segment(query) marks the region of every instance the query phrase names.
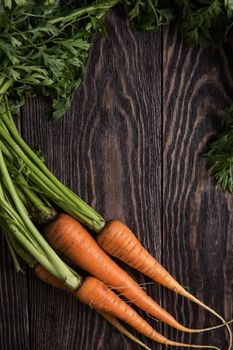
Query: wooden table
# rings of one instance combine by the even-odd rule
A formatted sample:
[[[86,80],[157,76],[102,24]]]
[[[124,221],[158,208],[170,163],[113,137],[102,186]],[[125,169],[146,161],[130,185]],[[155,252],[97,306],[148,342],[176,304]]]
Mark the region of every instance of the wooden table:
[[[219,187],[215,187],[209,173],[204,155],[209,141],[220,128],[220,118],[223,108],[229,104],[233,91],[233,67],[232,62],[233,48],[229,45],[212,49],[187,48],[174,26],[154,33],[143,33],[129,27],[120,9],[116,9],[106,19],[108,35],[95,34],[87,68],[86,82],[75,94],[70,112],[58,122],[52,122],[43,117],[48,108],[45,98],[33,98],[23,108],[19,126],[23,136],[33,148],[41,149],[48,165],[58,177],[107,218],[119,218],[131,227],[144,245],[189,290],[228,319],[233,318],[233,214],[233,196],[223,193]],[[24,274],[16,274],[4,240],[1,235],[0,274],[0,350],[119,350],[140,348],[120,335],[92,310],[78,302],[73,297],[40,282],[27,267]],[[152,283],[140,274],[127,269],[145,287],[149,294],[187,326],[201,327],[217,323],[216,319],[196,306]],[[211,344],[227,349],[227,336],[224,330],[198,335],[185,335],[144,316],[149,322],[168,337],[181,341]],[[142,338],[155,350],[162,347]]]

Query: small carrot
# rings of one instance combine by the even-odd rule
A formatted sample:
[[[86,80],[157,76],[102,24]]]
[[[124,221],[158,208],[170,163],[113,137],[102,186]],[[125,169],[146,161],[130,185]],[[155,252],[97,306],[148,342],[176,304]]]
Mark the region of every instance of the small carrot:
[[[115,257],[154,280],[154,281],[194,302],[207,310],[213,314],[226,324],[230,337],[230,349],[232,342],[232,337],[230,329],[225,320],[215,311],[206,305],[182,287],[159,262],[155,260],[145,248],[141,244],[131,230],[123,223],[117,220],[113,220],[108,222],[104,228],[97,237],[98,244],[110,255]]]
[[[45,228],[45,235],[47,239],[52,246],[70,259],[81,268],[93,276],[102,281],[106,284],[117,290],[129,300],[142,309],[156,318],[181,331],[192,333],[213,329],[214,327],[203,329],[194,329],[188,328],[182,325],[171,315],[145,293],[136,282],[109,257],[100,247],[94,239],[79,222],[72,217],[66,214],[59,214],[55,220]]]
[[[77,290],[72,292],[79,300],[93,308],[98,312],[108,314],[125,322],[139,332],[156,342],[161,344],[180,347],[205,348],[210,348],[219,350],[218,347],[181,343],[174,341],[168,339],[156,331],[133,309],[121,299],[101,281],[93,277],[86,277],[82,284]],[[53,286],[67,290],[67,287],[63,288],[61,282],[55,277],[48,272],[41,266],[37,266],[35,269],[35,273],[44,281],[53,285]]]
[[[152,350],[142,342],[125,328],[119,321],[119,320],[112,315],[103,311],[98,311],[99,314],[104,318],[114,327],[122,334],[124,335],[139,345],[147,350]],[[40,279],[56,288],[65,290],[66,291],[75,294],[73,291],[50,273],[41,265],[37,265],[34,269],[35,273]]]

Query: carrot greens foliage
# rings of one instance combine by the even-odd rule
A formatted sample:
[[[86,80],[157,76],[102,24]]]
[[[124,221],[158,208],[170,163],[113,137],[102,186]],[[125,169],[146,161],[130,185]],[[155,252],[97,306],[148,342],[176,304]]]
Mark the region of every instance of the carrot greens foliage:
[[[25,96],[40,93],[50,97],[52,101],[53,117],[58,118],[68,110],[74,90],[79,86],[85,73],[85,64],[90,47],[90,37],[93,32],[102,28],[101,20],[104,15],[117,1],[112,0],[99,2],[95,4],[77,8],[75,1],[44,1],[40,0],[36,1],[23,0],[13,1],[5,0],[5,6],[1,5],[0,14],[0,95],[8,90],[8,95],[18,99],[22,103]]]
[[[173,19],[173,15],[172,10],[168,5],[168,1],[142,0],[127,0],[125,1],[127,8],[128,16],[130,20],[134,22],[137,27],[143,30],[148,31],[153,31],[159,29],[163,25],[167,25]]]
[[[177,22],[179,29],[186,41],[191,45],[206,45],[215,44],[216,40],[221,41],[228,36],[233,23],[233,2],[229,0],[177,0],[173,1],[169,0],[123,0],[126,5],[129,18],[140,28],[147,31],[152,31],[157,30],[160,26],[169,24],[172,20]]]

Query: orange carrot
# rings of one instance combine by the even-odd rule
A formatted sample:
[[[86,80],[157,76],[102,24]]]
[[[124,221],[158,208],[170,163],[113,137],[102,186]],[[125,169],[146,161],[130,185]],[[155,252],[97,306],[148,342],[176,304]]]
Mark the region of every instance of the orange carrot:
[[[98,244],[110,255],[115,257],[149,277],[156,282],[198,304],[213,314],[226,324],[230,337],[230,349],[232,342],[232,337],[230,329],[225,320],[216,312],[187,291],[177,282],[161,264],[152,257],[148,251],[144,248],[130,229],[120,221],[116,220],[113,220],[108,222],[97,238]]]
[[[181,331],[193,333],[211,329],[191,329],[184,326],[175,320],[176,319],[149,297],[131,277],[123,270],[102,250],[94,239],[77,220],[66,214],[59,214],[55,221],[46,227],[45,231],[45,235],[50,244],[68,257],[81,268],[106,284],[117,290],[129,300],[142,309],[156,318]]]
[[[37,265],[34,270],[35,274],[42,280],[48,284],[52,285],[56,288],[62,289],[68,292],[73,293],[76,297],[76,293],[63,283],[53,275],[46,270],[42,265]],[[126,329],[119,321],[119,320],[112,315],[103,311],[98,311],[99,314],[104,318],[114,327],[122,334],[124,335],[133,341],[147,350],[152,350],[142,342]]]
[[[173,346],[184,347],[206,348],[219,349],[213,346],[195,345],[176,342],[168,339],[153,329],[142,317],[138,315],[134,309],[133,309],[121,299],[110,289],[102,282],[93,277],[86,277],[81,285],[77,290],[72,292],[81,302],[88,305],[101,313],[103,312],[118,318],[131,326],[136,330],[154,341],[161,344]],[[56,287],[60,288],[62,283],[43,268],[40,266],[35,269],[37,276]],[[65,287],[66,291],[67,287]]]
[[[38,277],[46,283],[51,285],[56,288],[64,290],[68,292],[72,292],[72,291],[68,286],[63,283],[57,278],[42,266],[42,265],[39,264],[35,266],[34,271],[37,276]]]
[[[141,272],[155,281],[178,294],[183,296],[203,307],[218,317],[219,315],[182,287],[159,262],[155,260],[145,248],[141,244],[131,230],[125,225],[119,221],[114,220],[108,222],[105,227],[98,236],[97,239],[98,244],[110,255],[115,257],[137,270]]]

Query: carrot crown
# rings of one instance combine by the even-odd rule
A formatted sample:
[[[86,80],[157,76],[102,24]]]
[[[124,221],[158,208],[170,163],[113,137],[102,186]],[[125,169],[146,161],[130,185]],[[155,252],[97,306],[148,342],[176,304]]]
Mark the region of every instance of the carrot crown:
[[[17,257],[17,254],[23,258],[31,267],[38,262],[54,275],[66,284],[72,289],[76,289],[80,286],[82,279],[79,275],[68,267],[59,257],[42,236],[29,217],[28,212],[13,182],[5,162],[4,148],[0,147],[0,224],[2,227],[7,238],[7,240],[17,271],[21,270],[20,264]],[[4,126],[1,119],[0,121],[0,129],[4,131],[8,139],[10,139],[9,131]]]

